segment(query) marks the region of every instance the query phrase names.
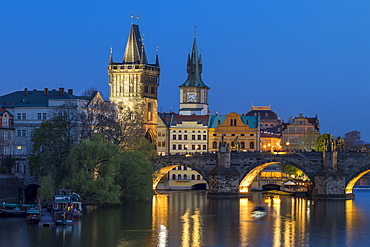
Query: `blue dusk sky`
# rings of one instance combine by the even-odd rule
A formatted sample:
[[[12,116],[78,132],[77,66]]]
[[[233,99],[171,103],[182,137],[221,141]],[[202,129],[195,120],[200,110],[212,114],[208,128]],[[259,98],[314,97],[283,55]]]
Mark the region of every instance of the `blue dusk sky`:
[[[105,1],[51,1],[41,0],[31,1],[0,1],[0,95],[23,89],[72,88],[77,95],[89,87],[96,87],[108,100],[107,67],[109,56],[109,46],[113,46],[114,62],[121,62],[131,23],[130,12],[140,13],[140,32],[145,35],[145,47],[150,64],[155,62],[155,50],[158,45],[161,70],[159,93],[159,112],[179,111],[179,87],[186,79],[186,63],[188,51],[192,46],[195,25],[197,27],[197,42],[203,58],[203,81],[211,88],[209,94],[209,107],[212,114],[245,113],[253,106],[269,105],[283,120],[301,113],[310,117],[318,115],[322,133],[329,132],[338,137],[349,131],[360,130],[365,141],[370,141],[369,115],[370,70],[370,0],[317,0],[303,1],[292,0],[270,1],[264,0],[214,1],[119,1],[115,0]]]

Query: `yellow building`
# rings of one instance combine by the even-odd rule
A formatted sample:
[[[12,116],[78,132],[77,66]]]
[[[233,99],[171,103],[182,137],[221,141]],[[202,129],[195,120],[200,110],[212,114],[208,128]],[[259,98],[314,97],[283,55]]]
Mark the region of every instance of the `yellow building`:
[[[282,145],[285,150],[302,150],[311,151],[315,145],[318,138],[320,134],[319,129],[320,127],[318,117],[304,117],[303,114],[299,114],[299,116],[289,120],[289,122],[283,124],[282,139]]]
[[[162,189],[167,190],[165,189],[176,190],[204,190],[208,188],[208,186],[206,182],[200,174],[196,171],[191,169],[192,168],[182,166],[178,166],[169,172],[166,177],[162,179],[160,183],[158,184],[157,189]]]
[[[108,83],[110,87],[110,102],[115,103],[119,114],[126,114],[135,115],[134,117],[139,119],[140,127],[143,131],[143,135],[153,143],[156,143],[157,128],[158,122],[157,123],[158,102],[157,89],[159,85],[159,81],[160,69],[157,55],[155,64],[149,64],[146,55],[143,42],[142,42],[138,25],[132,23],[125,51],[123,61],[118,63],[113,61],[112,49],[111,48],[110,59],[108,66],[108,73],[109,79]]]
[[[256,151],[260,149],[260,141],[259,120],[259,116],[242,116],[236,113],[230,113],[226,115],[212,115],[209,122],[209,130],[208,128],[209,136],[208,144],[209,146],[209,151],[214,152],[219,150],[219,145],[222,140],[229,144],[230,151],[239,151],[243,152],[250,151]]]

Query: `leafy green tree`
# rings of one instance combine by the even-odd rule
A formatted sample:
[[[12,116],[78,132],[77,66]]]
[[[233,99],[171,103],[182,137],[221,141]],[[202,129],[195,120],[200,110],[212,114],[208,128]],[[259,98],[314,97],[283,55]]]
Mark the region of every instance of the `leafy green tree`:
[[[126,151],[121,154],[119,161],[119,165],[115,179],[116,184],[119,184],[121,188],[121,200],[124,201],[139,200],[143,200],[150,199],[152,192],[152,179],[153,167],[144,154],[137,151]]]
[[[361,138],[361,132],[356,130],[352,131],[345,133],[343,137],[344,141],[344,145],[346,150],[359,150],[363,147],[364,143],[364,142]]]
[[[41,177],[50,175],[53,180],[56,187],[58,187],[65,178],[66,172],[64,164],[72,148],[78,141],[75,125],[68,115],[59,115],[47,121],[42,122],[39,127],[32,132],[31,139],[33,142],[32,154],[29,158],[29,167],[32,175],[37,175]]]
[[[120,157],[120,147],[109,142],[105,142],[102,138],[102,134],[97,136],[93,137],[91,141],[86,140],[74,147],[69,156],[67,162],[68,177],[63,184],[66,188],[70,188],[76,191],[87,201],[100,204],[115,204],[120,202],[120,188],[118,184],[115,184],[114,175],[116,172],[116,168],[120,160],[116,156]]]
[[[41,200],[49,202],[52,202],[54,193],[55,192],[53,179],[52,179],[50,175],[45,176],[41,177],[41,186],[39,189],[39,196]]]
[[[156,153],[154,143],[153,145],[150,141],[143,137],[136,139],[131,146],[127,146],[125,149],[129,151],[134,151],[134,150],[138,151],[142,153],[150,160],[156,157],[157,154]]]
[[[303,150],[310,151],[314,148],[319,136],[319,132],[315,130],[308,130],[304,135],[297,138],[298,149]]]
[[[332,139],[333,137],[330,133],[327,133],[320,135],[317,140],[315,147],[314,146],[315,151],[322,152],[324,151],[325,147],[325,140],[329,138]]]
[[[301,170],[296,167],[286,163],[280,163],[279,165],[281,169],[284,173],[286,173],[290,175],[294,175],[296,177],[303,177],[305,175],[302,170]]]

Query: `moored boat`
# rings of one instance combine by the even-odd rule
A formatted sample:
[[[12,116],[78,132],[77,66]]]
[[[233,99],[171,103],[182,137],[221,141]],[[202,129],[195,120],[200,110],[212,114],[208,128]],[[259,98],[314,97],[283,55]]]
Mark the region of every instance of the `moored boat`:
[[[254,217],[262,217],[266,215],[267,213],[267,209],[265,207],[261,206],[256,206],[252,212],[251,211],[251,216]]]
[[[73,213],[69,211],[58,211],[54,213],[54,224],[57,225],[70,225],[74,223]]]
[[[60,189],[58,194],[54,195],[53,210],[55,212],[61,211],[65,211],[72,212],[75,219],[78,219],[82,217],[82,203],[78,194],[66,189]]]
[[[41,213],[39,209],[29,209],[28,208],[27,213],[26,219],[27,223],[32,224],[38,224],[40,222],[41,218]]]

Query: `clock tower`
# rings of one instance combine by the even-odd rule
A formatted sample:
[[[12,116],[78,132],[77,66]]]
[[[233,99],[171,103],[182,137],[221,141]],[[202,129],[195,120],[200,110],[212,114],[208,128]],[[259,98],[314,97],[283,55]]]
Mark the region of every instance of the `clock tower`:
[[[202,69],[202,60],[201,55],[198,56],[196,37],[194,37],[193,45],[192,49],[191,54],[192,55],[188,54],[187,64],[187,68],[188,78],[184,83],[179,86],[180,90],[180,106],[179,115],[208,115],[208,91],[210,88],[203,82],[201,77]]]

